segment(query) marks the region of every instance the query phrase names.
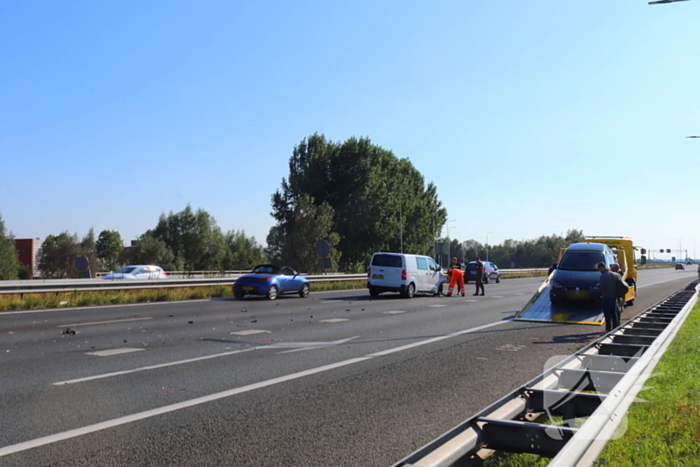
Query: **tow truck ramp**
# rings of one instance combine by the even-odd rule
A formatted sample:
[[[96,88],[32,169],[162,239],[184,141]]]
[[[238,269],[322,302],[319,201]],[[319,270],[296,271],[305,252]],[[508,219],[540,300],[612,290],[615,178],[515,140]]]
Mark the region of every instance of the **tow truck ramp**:
[[[591,466],[624,418],[624,415],[670,343],[697,300],[698,280],[646,310],[571,356],[564,359],[542,374],[397,463],[391,467],[475,467],[483,464],[483,460],[494,452],[530,453],[553,459],[547,464],[551,467]],[[533,296],[533,304],[539,301]]]
[[[555,304],[551,303],[549,295],[550,283],[548,277],[523,309],[517,313],[514,320],[519,321],[534,321],[578,324],[601,325],[604,318],[602,310],[598,304],[590,301],[572,302],[568,302],[564,304]]]

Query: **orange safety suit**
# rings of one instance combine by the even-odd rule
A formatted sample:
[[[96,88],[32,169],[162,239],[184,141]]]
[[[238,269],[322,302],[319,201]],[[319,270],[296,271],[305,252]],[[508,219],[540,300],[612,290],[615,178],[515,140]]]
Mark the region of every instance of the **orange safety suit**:
[[[465,296],[465,290],[463,277],[463,273],[460,264],[451,264],[449,268],[450,278],[450,283],[447,296],[451,296],[456,282],[458,285],[458,293],[461,293],[462,296]]]

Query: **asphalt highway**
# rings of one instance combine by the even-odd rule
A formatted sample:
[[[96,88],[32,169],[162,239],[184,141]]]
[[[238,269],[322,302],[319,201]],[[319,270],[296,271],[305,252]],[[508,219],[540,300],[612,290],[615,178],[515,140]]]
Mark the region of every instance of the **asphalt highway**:
[[[208,300],[0,313],[0,466],[389,466],[542,372],[549,357],[569,354],[601,335],[603,327],[511,321],[544,279],[508,279],[486,285],[486,296],[472,296],[474,284],[469,284],[467,297],[416,297],[408,300],[389,293],[372,300],[366,290],[313,293],[306,299],[291,296],[272,301],[257,298]],[[695,269],[680,271],[663,269],[640,272],[637,301],[622,316],[626,320],[698,278]]]

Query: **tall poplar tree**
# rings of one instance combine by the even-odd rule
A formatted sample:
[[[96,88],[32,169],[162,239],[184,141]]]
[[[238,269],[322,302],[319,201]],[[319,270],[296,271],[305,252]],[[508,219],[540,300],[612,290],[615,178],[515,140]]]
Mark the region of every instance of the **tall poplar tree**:
[[[373,144],[368,138],[351,138],[341,144],[329,141],[322,135],[314,134],[295,147],[289,162],[289,177],[282,180],[281,188],[272,195],[272,214],[277,222],[268,235],[268,252],[281,252],[283,258],[291,254],[287,246],[297,229],[296,209],[305,195],[311,198],[317,207],[326,202],[333,210],[333,220],[331,230],[339,235],[338,248],[341,257],[341,270],[362,270],[373,251],[402,251],[407,253],[432,254],[435,233],[440,231],[448,214],[437,196],[437,189],[431,182],[426,186],[423,176],[408,159],[399,159],[390,151]]]

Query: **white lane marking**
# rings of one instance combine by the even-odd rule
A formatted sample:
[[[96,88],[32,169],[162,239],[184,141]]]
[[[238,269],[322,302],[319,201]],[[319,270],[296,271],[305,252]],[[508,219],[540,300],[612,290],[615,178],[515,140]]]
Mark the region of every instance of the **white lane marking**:
[[[238,335],[243,336],[254,335],[264,333],[271,333],[271,331],[264,330],[250,329],[249,330],[235,331],[228,333],[231,335]]]
[[[496,298],[501,299],[499,298],[504,298],[504,296],[496,295],[492,296],[489,297],[491,298]]]
[[[97,325],[128,322],[134,321],[149,320],[154,319],[151,317],[145,317],[141,318],[121,319],[105,321],[97,322],[91,322],[71,324],[62,325],[56,326],[60,328],[63,327],[73,327],[82,326]]]
[[[680,278],[676,277],[675,278],[659,281],[657,282],[640,285],[637,286],[637,288],[642,288],[646,287],[660,284],[677,280]]]
[[[465,300],[465,302],[470,303],[480,302],[478,301],[480,300],[472,299],[469,299]]]
[[[31,449],[37,447],[76,437],[148,418],[236,395],[258,389],[347,366],[366,361],[375,357],[387,355],[409,349],[474,332],[511,322],[513,319],[509,319],[426,340],[357,358],[347,360],[288,375],[210,395],[162,407],[71,430],[0,448],[0,457]],[[212,358],[211,356],[200,359]]]
[[[438,308],[445,307],[448,305],[442,304],[438,304],[434,305],[430,305],[427,307],[432,308]]]
[[[486,329],[513,321],[511,318],[506,320],[500,321],[470,329],[444,335],[410,344],[379,352],[367,355],[369,357],[376,357],[388,355],[424,345],[429,344],[443,340]]]
[[[367,357],[360,357],[284,376],[202,397],[118,418],[71,430],[0,448],[0,457],[57,442],[137,421],[187,408],[236,395],[312,375],[361,362],[370,359]]]
[[[337,318],[332,319],[320,320],[321,323],[337,323],[342,322],[349,321],[349,319]]]
[[[265,348],[291,348],[292,350],[281,352],[279,354],[291,353],[301,351],[311,350],[319,348],[324,348],[328,347],[342,344],[351,340],[355,339],[360,336],[355,336],[350,338],[342,339],[337,341],[325,342],[309,342],[287,343],[275,343],[268,346]]]
[[[118,349],[112,349],[93,352],[86,352],[86,355],[91,355],[103,357],[123,354],[128,353],[136,352],[146,350],[142,348],[120,348]]]
[[[218,354],[200,357],[174,362],[172,362],[133,369],[99,375],[87,377],[64,381],[52,383],[54,385],[59,386],[106,378],[116,376],[144,371],[178,365],[214,358],[226,356],[247,352],[265,347],[256,347],[247,349],[234,351]]]
[[[402,314],[407,312],[403,311],[396,310],[394,311],[386,311],[382,313],[385,314],[392,314],[390,315],[398,314]]]

